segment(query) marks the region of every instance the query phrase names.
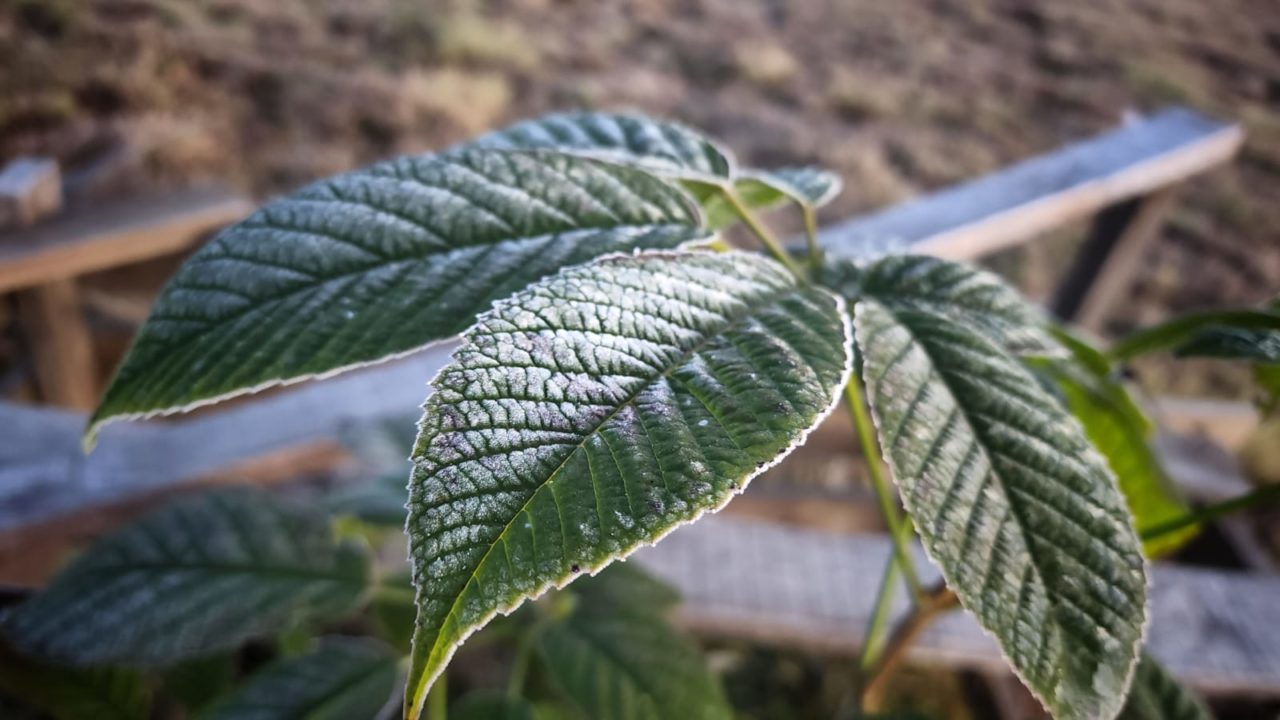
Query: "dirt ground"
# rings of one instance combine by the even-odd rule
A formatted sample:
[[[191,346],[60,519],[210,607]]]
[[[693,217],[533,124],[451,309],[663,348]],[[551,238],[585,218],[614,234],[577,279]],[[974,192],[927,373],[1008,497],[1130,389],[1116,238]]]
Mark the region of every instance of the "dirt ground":
[[[1113,331],[1157,320],[1174,311],[1221,304],[1260,302],[1280,288],[1280,9],[1275,0],[1081,0],[1055,3],[1008,0],[885,2],[881,0],[493,0],[0,0],[0,159],[31,152],[60,158],[81,201],[217,177],[264,196],[386,156],[440,147],[512,119],[563,108],[631,108],[686,121],[726,140],[745,160],[759,165],[817,163],[842,172],[847,189],[823,214],[831,221],[977,175],[1113,126],[1126,114],[1180,103],[1246,125],[1248,144],[1236,163],[1190,185],[1151,259],[1134,280],[1132,302],[1117,310]],[[1207,367],[1189,375],[1157,366],[1153,383],[1175,391],[1244,392],[1240,374]],[[1024,281],[1036,289],[1037,268],[1024,268]]]

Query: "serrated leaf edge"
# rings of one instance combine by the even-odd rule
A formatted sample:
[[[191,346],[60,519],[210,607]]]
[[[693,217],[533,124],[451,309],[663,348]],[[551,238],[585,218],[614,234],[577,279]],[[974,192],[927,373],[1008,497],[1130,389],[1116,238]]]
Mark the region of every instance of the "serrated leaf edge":
[[[376,359],[351,363],[320,372],[288,377],[270,378],[259,383],[183,404],[139,412],[117,413],[97,418],[97,409],[90,415],[81,440],[82,452],[90,454],[96,445],[98,436],[103,427],[116,422],[145,420],[182,414],[239,397],[257,394],[272,388],[289,386],[315,380],[325,380],[348,372],[395,361],[443,344],[454,342],[461,334],[434,340],[410,349],[389,354]],[[705,226],[705,213],[699,204],[682,191],[683,199],[697,222],[696,226],[705,232],[704,236],[689,240],[676,246],[676,250],[701,248],[712,244],[719,240],[719,232]],[[613,162],[586,154],[547,149],[492,150],[488,152],[533,155],[567,155],[584,158],[650,174],[660,180],[671,177],[634,164]],[[626,253],[610,253],[570,267],[577,267],[610,255],[626,255]],[[477,321],[489,312],[485,311],[477,316]],[[553,274],[535,281],[540,282],[554,276]],[[449,151],[436,157],[448,157]],[[500,302],[506,298],[497,298],[494,303]]]
[[[843,386],[850,380],[853,370],[853,355],[849,350],[853,335],[852,317],[847,308],[844,298],[826,288],[813,285],[835,300],[844,335],[845,361],[837,388],[829,405],[817,415],[811,425],[799,433],[793,442],[784,448],[770,461],[760,464],[740,482],[738,487],[714,507],[702,508],[692,518],[674,523],[651,541],[645,541],[608,557],[600,563],[553,579],[508,605],[493,609],[469,628],[446,650],[437,671],[421,680],[406,676],[405,720],[419,720],[429,690],[443,673],[456,653],[470,636],[489,624],[497,615],[508,615],[526,602],[535,600],[550,591],[562,589],[579,577],[594,576],[614,562],[624,560],[639,550],[656,545],[677,529],[692,524],[708,514],[715,514],[744,491],[752,480],[777,465],[806,442],[809,436],[838,406],[843,396]],[[667,257],[676,258],[689,254],[676,251],[650,251],[605,254],[593,260],[591,264],[631,257]],[[476,325],[486,320],[496,312],[494,308],[477,317]],[[564,268],[539,282],[548,282],[573,268]],[[428,384],[433,387],[443,369]],[[748,254],[740,250],[722,254]],[[406,520],[405,532],[408,537],[410,529]],[[456,350],[450,359],[450,364],[456,358]]]
[[[1143,610],[1143,617],[1138,640],[1134,645],[1126,676],[1123,680],[1124,691],[1115,699],[1111,714],[1101,716],[1099,720],[1115,720],[1123,709],[1134,680],[1151,623],[1150,598],[1152,586],[1151,562],[1141,553],[1145,588]],[[1020,669],[1005,651],[999,637],[979,621],[977,626],[992,639],[1006,665],[1023,685],[1047,712],[1051,712],[1045,699],[1027,680]],[[947,568],[933,554],[926,543],[917,543],[933,566],[938,569],[948,588],[957,588]],[[1090,442],[1086,442],[1085,453],[1107,470],[1108,475],[1115,479],[1108,463]],[[877,436],[877,443],[882,436],[880,416],[873,404],[867,402]],[[1134,519],[1131,512],[1125,512],[1125,521],[1135,538],[1139,537]],[[1087,439],[1083,427],[1073,415],[1065,413],[1067,420]],[[853,308],[855,318],[862,301]],[[1121,493],[1117,483],[1115,491]],[[965,606],[962,598],[961,607]]]

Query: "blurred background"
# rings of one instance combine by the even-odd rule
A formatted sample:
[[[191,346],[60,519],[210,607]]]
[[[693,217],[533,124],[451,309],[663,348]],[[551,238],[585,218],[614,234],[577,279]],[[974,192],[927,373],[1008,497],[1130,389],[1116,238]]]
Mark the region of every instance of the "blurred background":
[[[58,201],[16,200],[0,233],[0,277],[8,260],[4,240],[70,216],[82,235],[109,221],[129,226],[135,212],[207,213],[193,227],[205,233],[277,193],[390,156],[431,151],[524,117],[565,109],[630,109],[683,122],[721,139],[751,166],[819,164],[844,176],[844,191],[820,212],[827,223],[865,214],[1061,148],[1162,108],[1179,105],[1243,129],[1246,141],[1232,161],[1187,180],[1097,331],[1108,338],[1192,309],[1266,303],[1280,287],[1280,7],[1275,0],[1090,0],[1044,3],[1027,0],[634,0],[627,2],[538,0],[0,0],[0,164],[26,157],[24,182],[57,186]],[[75,293],[24,304],[18,279],[0,300],[0,396],[8,404],[86,410],[124,352],[156,293],[193,245],[131,255],[127,236],[114,248],[121,262],[100,262],[75,278]],[[711,659],[745,718],[827,718],[847,701],[855,660],[836,652],[720,635],[707,641]],[[754,487],[729,510],[741,517],[826,533],[863,533],[881,530],[843,422]],[[1152,359],[1136,368],[1147,395],[1218,403],[1178,428],[1206,441],[1190,473],[1226,473],[1253,484],[1233,454],[1253,436],[1251,371],[1236,364]],[[32,460],[7,478],[1,465],[0,584],[40,583],[61,552],[97,534],[146,503],[106,494],[112,513],[43,516],[35,530],[11,520],[41,505],[39,467],[64,472],[65,448],[53,460]],[[906,673],[896,692],[928,717],[1036,716],[1015,687],[988,672],[941,663]],[[349,427],[338,440],[214,473],[324,489],[386,471],[366,459],[364,433]],[[1250,518],[1243,527],[1212,529],[1177,556],[1179,563],[1275,576],[1280,547],[1274,514]],[[1027,244],[982,259],[1034,298],[1047,301],[1090,227],[1082,216]],[[50,369],[40,352],[42,322],[59,302],[84,319],[84,334],[70,341],[80,361],[69,369]],[[1216,696],[1222,717],[1274,717],[1276,693]],[[18,465],[10,421],[0,432],[0,456]],[[1223,424],[1248,425],[1224,444],[1211,431],[1224,407]],[[1280,647],[1261,647],[1273,668],[1280,668]],[[799,230],[795,217],[778,216],[782,231]],[[1276,436],[1253,444],[1280,447]]]

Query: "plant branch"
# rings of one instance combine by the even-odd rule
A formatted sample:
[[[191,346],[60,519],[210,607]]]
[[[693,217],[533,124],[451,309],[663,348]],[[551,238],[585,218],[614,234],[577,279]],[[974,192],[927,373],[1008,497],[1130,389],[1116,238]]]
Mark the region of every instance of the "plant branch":
[[[1280,501],[1280,485],[1267,485],[1231,499],[1206,506],[1176,518],[1139,530],[1141,541],[1147,542],[1191,526],[1201,525],[1226,515],[1252,507]]]
[[[935,618],[958,605],[958,597],[944,585],[939,585],[929,591],[911,613],[899,623],[889,641],[881,659],[864,688],[862,696],[862,708],[865,713],[882,712],[888,681],[905,658],[905,652]]]
[[[806,204],[801,204],[801,209],[805,230],[809,266],[811,272],[816,274],[821,268],[823,257],[822,250],[818,243],[817,236],[817,220],[814,208]]]
[[[872,423],[866,411],[858,377],[851,376],[845,387],[845,394],[859,439],[870,478],[879,502],[881,511],[890,530],[894,556],[915,601],[919,604],[923,596],[920,580],[909,551],[910,528],[905,524],[896,506],[892,491],[882,471],[882,464]]]
[[[883,651],[897,578],[900,568],[895,555],[890,554],[886,561],[873,610],[869,620],[859,661],[859,668],[864,674],[868,672],[878,663]]]
[[[804,272],[794,261],[771,231],[761,223],[748,208],[744,206],[732,188],[723,186],[718,189],[736,214],[777,260],[787,267],[797,278],[803,281],[807,279]]]

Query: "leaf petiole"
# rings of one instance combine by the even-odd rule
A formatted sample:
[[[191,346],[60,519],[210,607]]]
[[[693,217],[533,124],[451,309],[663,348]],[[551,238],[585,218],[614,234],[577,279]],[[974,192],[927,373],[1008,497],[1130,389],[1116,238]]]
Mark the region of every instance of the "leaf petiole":
[[[846,398],[859,439],[871,481],[880,504],[882,514],[889,527],[894,556],[903,574],[914,601],[919,604],[923,598],[922,586],[908,548],[911,533],[896,507],[892,491],[882,471],[883,466],[876,441],[874,428],[866,410],[858,377],[850,377],[845,387]]]
[[[1182,516],[1139,530],[1141,541],[1148,542],[1191,526],[1199,526],[1235,512],[1257,506],[1280,502],[1280,485],[1269,485],[1228,500],[1206,506]]]
[[[802,281],[808,280],[804,270],[798,266],[772,232],[759,221],[755,216],[741,201],[732,188],[725,186],[720,186],[718,190],[729,204],[734,212],[779,262],[783,264],[794,276]]]

